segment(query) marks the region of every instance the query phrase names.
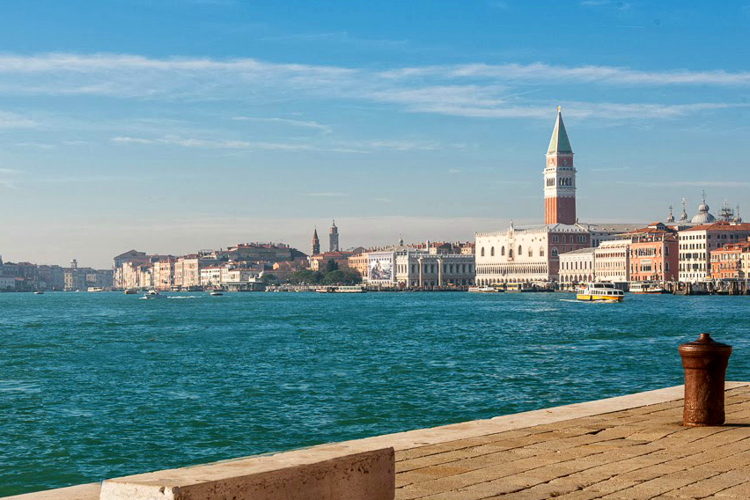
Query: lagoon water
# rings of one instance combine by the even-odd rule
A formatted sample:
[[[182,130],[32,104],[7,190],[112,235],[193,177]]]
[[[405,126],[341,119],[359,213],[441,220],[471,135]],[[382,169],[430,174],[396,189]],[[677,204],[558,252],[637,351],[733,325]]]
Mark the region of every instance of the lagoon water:
[[[706,330],[735,347],[727,377],[731,380],[750,380],[750,297],[627,296],[623,304],[577,304],[564,294],[377,293],[361,294],[246,293],[213,297],[200,293],[171,294],[169,299],[148,301],[119,293],[49,293],[42,295],[0,293],[0,496],[94,481],[128,474],[487,417],[681,384],[682,373],[676,347]]]

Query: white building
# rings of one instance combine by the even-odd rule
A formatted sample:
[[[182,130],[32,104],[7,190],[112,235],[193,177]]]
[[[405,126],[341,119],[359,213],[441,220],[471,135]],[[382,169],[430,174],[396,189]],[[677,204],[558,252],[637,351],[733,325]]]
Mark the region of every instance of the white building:
[[[569,225],[563,224],[550,224],[542,226],[529,228],[516,228],[512,225],[507,231],[491,233],[477,233],[476,238],[476,283],[481,286],[509,282],[544,282],[557,281],[559,277],[559,254],[590,247],[589,233],[585,226],[578,224]]]
[[[200,278],[200,285],[204,287],[214,287],[221,286],[222,282],[222,266],[207,266],[201,268],[199,272]]]
[[[474,256],[470,254],[452,254],[437,253],[406,247],[398,247],[392,251],[376,252],[369,252],[368,257],[369,263],[368,268],[367,283],[374,286],[408,288],[431,288],[462,287],[474,284],[475,270]]]
[[[595,263],[595,249],[593,248],[584,248],[561,254],[559,257],[559,283],[566,286],[594,281]]]
[[[594,276],[596,281],[603,281],[615,283],[627,283],[629,280],[629,249],[631,241],[628,239],[624,240],[614,240],[602,242],[594,251]]]
[[[706,280],[710,277],[711,269],[710,252],[728,243],[735,243],[746,240],[750,234],[750,223],[735,223],[723,221],[719,221],[694,226],[678,232],[679,248],[679,270],[678,279],[682,282],[694,282]],[[706,206],[706,214],[709,208]]]
[[[16,279],[13,277],[0,277],[0,290],[2,291],[15,290],[16,286]]]

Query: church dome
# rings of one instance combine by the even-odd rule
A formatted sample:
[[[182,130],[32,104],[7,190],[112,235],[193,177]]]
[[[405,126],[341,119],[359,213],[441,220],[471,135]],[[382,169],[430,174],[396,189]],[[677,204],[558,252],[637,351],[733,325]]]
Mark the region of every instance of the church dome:
[[[709,212],[710,208],[705,200],[698,206],[698,213],[691,220],[691,224],[705,224],[715,222],[716,220],[715,216]]]

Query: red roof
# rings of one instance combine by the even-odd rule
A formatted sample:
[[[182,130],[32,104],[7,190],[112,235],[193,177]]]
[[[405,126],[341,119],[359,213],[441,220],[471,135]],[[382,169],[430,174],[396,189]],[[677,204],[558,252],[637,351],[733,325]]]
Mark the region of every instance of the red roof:
[[[697,231],[701,230],[720,231],[750,231],[750,223],[741,223],[737,224],[724,221],[720,221],[709,224],[705,224],[696,226],[686,229],[683,231]]]

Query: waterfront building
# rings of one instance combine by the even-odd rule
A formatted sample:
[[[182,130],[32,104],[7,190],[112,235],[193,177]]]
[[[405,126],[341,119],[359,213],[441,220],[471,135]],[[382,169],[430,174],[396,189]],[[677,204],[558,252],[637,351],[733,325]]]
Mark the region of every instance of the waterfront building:
[[[348,259],[354,254],[351,252],[331,251],[333,252],[327,252],[320,254],[314,255],[309,258],[310,268],[313,271],[325,271],[329,261],[333,261],[340,270],[348,267]]]
[[[198,254],[190,254],[184,256],[178,257],[175,263],[175,272],[174,283],[176,287],[183,289],[187,289],[199,287],[201,283],[200,270],[200,258]]]
[[[338,229],[335,223],[335,220],[333,220],[329,232],[329,252],[339,252],[339,234]]]
[[[738,243],[747,239],[750,235],[750,224],[721,221],[711,223],[696,225],[678,232],[679,250],[679,282],[693,282],[703,281],[711,278],[711,251],[730,243]],[[708,208],[706,204],[706,213]]]
[[[311,255],[316,255],[320,253],[320,242],[317,231],[317,228],[315,228],[314,233],[312,239],[312,251]]]
[[[357,252],[347,258],[347,267],[350,269],[355,271],[360,274],[363,278],[367,276],[368,272],[369,254],[363,249]]]
[[[300,257],[305,257],[305,254],[285,244],[279,243],[240,243],[225,250],[211,251],[205,252],[204,258],[213,258],[219,261],[237,261],[270,262],[290,261]]]
[[[627,283],[629,280],[629,248],[631,244],[630,240],[613,240],[602,242],[600,246],[595,248],[594,253],[594,275],[596,281],[618,283]]]
[[[661,282],[674,281],[678,280],[679,258],[679,245],[677,235],[677,230],[657,221],[648,226],[632,232],[628,235],[630,239],[629,254],[630,282],[654,281]]]
[[[153,270],[154,288],[158,290],[171,290],[175,285],[175,276],[176,258],[173,256],[161,256],[153,261]]]
[[[561,285],[566,286],[591,282],[595,279],[594,273],[595,271],[595,249],[592,247],[575,250],[560,254],[559,259],[559,281]]]
[[[750,279],[750,241],[741,241],[743,242],[730,243],[711,251],[711,278],[720,280],[724,279],[739,280],[745,280]]]
[[[127,262],[130,264],[130,271],[132,271],[133,267],[142,264],[146,264],[150,263],[150,257],[145,252],[141,252],[133,249],[133,250],[128,251],[114,257],[114,267],[113,265],[114,272],[113,285],[115,288],[122,289],[130,288],[126,282],[124,266]]]
[[[559,277],[559,254],[590,247],[590,235],[586,227],[580,224],[554,224],[535,227],[516,229],[512,224],[507,231],[492,233],[477,233],[476,238],[476,283],[481,286],[512,282],[542,282],[557,281]]]
[[[368,285],[390,288],[396,287],[403,288],[432,288],[461,287],[473,285],[475,276],[475,264],[473,256],[459,253],[432,253],[428,251],[400,246],[390,251],[369,252],[367,281]]]
[[[205,287],[217,287],[221,286],[222,282],[222,266],[216,265],[208,265],[200,268],[199,272],[200,278],[200,286]]]
[[[8,276],[0,276],[0,291],[15,291],[16,287],[16,278]]]

